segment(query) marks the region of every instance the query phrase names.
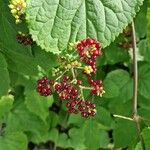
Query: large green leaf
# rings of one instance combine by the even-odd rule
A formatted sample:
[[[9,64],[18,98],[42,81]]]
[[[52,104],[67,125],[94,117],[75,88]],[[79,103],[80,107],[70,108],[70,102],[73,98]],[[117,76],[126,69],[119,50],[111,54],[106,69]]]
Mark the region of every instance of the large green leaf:
[[[107,111],[104,107],[98,106],[97,107],[97,113],[95,117],[94,116],[94,121],[95,119],[98,124],[99,122],[99,128],[101,129],[110,130],[111,128],[111,124],[112,126],[113,121],[108,110]]]
[[[68,133],[68,135],[65,133],[60,133],[59,135],[58,130],[54,129],[49,132],[49,139],[54,142],[55,142],[55,145],[59,147],[66,148],[73,148],[75,150],[85,150],[84,139],[85,141],[84,132],[84,131],[82,127],[80,128],[71,128]]]
[[[121,62],[127,62],[129,59],[129,54],[127,50],[120,47],[119,44],[120,43],[125,42],[123,40],[119,40],[123,38],[122,37],[121,35],[114,41],[116,42],[114,42],[104,49],[104,54],[106,58],[106,62],[109,64],[115,64]]]
[[[108,132],[104,132],[106,131],[100,129],[98,122],[94,121],[96,120],[90,119],[88,120],[87,120],[84,126],[85,134],[85,144],[87,148],[86,150],[96,150],[101,147],[104,148],[106,148],[109,143],[109,139],[107,133]]]
[[[121,119],[118,119],[116,123],[115,128],[113,132],[114,143],[115,145],[115,149],[120,148],[124,148],[128,146],[137,138],[136,127],[135,123],[133,122]]]
[[[53,97],[44,97],[40,96],[37,92],[33,91],[29,92],[28,92],[26,96],[26,105],[29,110],[33,113],[40,117],[43,121],[46,121],[46,117],[47,118],[49,114],[49,110],[48,108],[52,105],[53,101]]]
[[[132,109],[131,105],[132,105],[131,101],[123,102],[122,99],[121,100],[118,96],[117,98],[114,98],[110,100],[108,107],[109,107],[109,111],[113,114],[117,114],[125,116],[129,116],[129,118],[132,114]]]
[[[2,136],[0,136],[0,149],[3,150],[27,150],[27,138],[23,133],[19,132],[11,132],[13,133],[6,134]]]
[[[88,37],[96,38],[101,42],[103,47],[105,47],[110,44],[110,42],[114,40],[117,35],[126,27],[128,23],[130,23],[138,10],[140,5],[142,4],[143,0],[121,0],[119,1],[115,0],[111,1],[107,0],[65,0],[67,1],[61,0],[30,0],[28,2],[27,13],[26,11],[27,16],[26,18],[29,26],[30,32],[33,38],[41,47],[47,51],[50,51],[54,53],[58,53],[60,49],[66,48],[69,42],[74,42],[74,41]]]
[[[39,117],[29,111],[26,107],[24,103],[20,103],[15,106],[14,107],[11,112],[12,113],[9,113],[6,123],[7,124],[6,131],[6,132],[19,131],[24,131],[33,133],[34,135],[38,134],[37,135],[41,133],[42,134],[46,133],[48,130],[48,125],[43,122]],[[20,100],[22,100],[21,98]]]
[[[105,98],[110,98],[117,97],[119,94],[119,89],[115,83],[109,79],[105,79],[104,82],[104,88],[106,93],[103,95]]]
[[[7,64],[4,56],[0,53],[0,82],[1,80],[0,87],[0,96],[7,94],[9,87],[10,82],[9,75],[7,68]]]
[[[117,70],[112,71],[109,73],[107,75],[105,80],[110,80],[112,82],[118,87],[119,91],[118,99],[120,98],[121,101],[126,102],[126,101],[131,99],[132,97],[132,79],[130,77],[129,73],[126,71],[121,69],[117,69]],[[112,90],[111,92],[115,91],[114,90],[112,86]],[[107,90],[106,88],[106,92],[107,94]],[[117,92],[116,90],[115,94]],[[109,88],[111,88],[110,86]]]

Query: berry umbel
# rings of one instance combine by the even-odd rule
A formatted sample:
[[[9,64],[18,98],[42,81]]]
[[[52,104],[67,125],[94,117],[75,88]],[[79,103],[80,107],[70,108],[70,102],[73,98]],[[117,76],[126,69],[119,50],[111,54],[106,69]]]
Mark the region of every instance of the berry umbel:
[[[22,21],[22,17],[24,14],[26,6],[26,4],[25,0],[11,0],[9,6],[9,7],[11,10],[12,15],[14,16],[16,20],[16,24],[20,23]]]
[[[90,97],[94,96],[98,96],[102,97],[105,92],[104,89],[103,85],[102,80],[94,80],[93,78],[96,73],[97,69],[96,68],[96,58],[102,54],[101,50],[101,46],[99,42],[94,39],[88,38],[73,44],[72,42],[71,46],[72,48],[70,51],[70,47],[68,50],[62,52],[62,56],[59,58],[60,66],[57,67],[52,69],[52,74],[53,80],[49,80],[48,77],[44,77],[41,79],[37,81],[37,91],[40,95],[44,96],[48,96],[56,92],[58,96],[61,101],[66,102],[66,107],[68,112],[76,114],[80,113],[82,117],[88,118],[96,115],[96,105],[93,101],[87,100],[84,96],[84,92],[85,90],[89,93]],[[83,76],[85,76],[84,80],[83,81]]]

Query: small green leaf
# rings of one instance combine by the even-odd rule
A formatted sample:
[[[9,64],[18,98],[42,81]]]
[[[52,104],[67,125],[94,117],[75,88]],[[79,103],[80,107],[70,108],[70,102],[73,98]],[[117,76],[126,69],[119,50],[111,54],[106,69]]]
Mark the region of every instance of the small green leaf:
[[[148,3],[147,17],[147,28],[148,26],[147,33],[149,40],[150,38],[150,3],[148,1],[149,5]]]
[[[69,130],[69,137],[70,137],[68,142],[70,146],[76,150],[85,150],[85,146],[84,142],[85,140],[83,128],[78,128],[80,129],[74,128],[73,128]],[[80,139],[79,137],[80,134]]]
[[[139,46],[139,50],[141,55],[144,56],[144,60],[148,62],[150,62],[150,40],[148,39],[144,39],[146,40],[141,40],[138,46]]]
[[[2,118],[5,114],[9,112],[12,107],[14,100],[13,96],[3,96],[0,100],[0,118]]]
[[[23,133],[19,132],[11,132],[13,133],[9,133],[3,136],[0,136],[0,149],[3,150],[27,150],[27,146],[28,142],[27,143],[27,138]]]
[[[142,6],[141,7],[141,8],[135,19],[135,25],[136,33],[137,37],[142,38],[144,38],[146,36],[147,32],[147,18],[146,17],[148,4],[147,0],[145,0]]]
[[[145,149],[148,150],[150,149],[150,128],[149,127],[144,129],[143,128],[142,134],[144,139]]]
[[[57,129],[54,128],[48,132],[48,140],[50,140],[54,142],[56,144],[57,144],[58,136],[59,138],[59,133]]]

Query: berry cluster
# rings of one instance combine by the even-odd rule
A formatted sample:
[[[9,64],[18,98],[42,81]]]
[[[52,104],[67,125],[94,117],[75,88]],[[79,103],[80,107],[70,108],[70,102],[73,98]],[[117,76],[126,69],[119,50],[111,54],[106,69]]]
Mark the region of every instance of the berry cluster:
[[[58,93],[60,99],[63,100],[72,100],[76,99],[78,95],[78,91],[74,86],[70,84],[65,81],[64,82],[56,83],[54,87],[56,92]]]
[[[50,82],[48,78],[49,77],[43,77],[43,78],[37,81],[37,92],[40,93],[41,96],[48,96],[52,94],[52,91],[50,86]]]
[[[30,35],[26,35],[22,33],[18,33],[16,37],[17,42],[24,45],[30,45],[34,42],[33,41]]]
[[[91,87],[93,87],[93,89],[91,91],[92,94],[94,95],[101,96],[101,98],[104,93],[105,93],[102,82],[101,80],[90,80],[89,83]]]
[[[78,51],[80,57],[82,61],[86,63],[86,64],[91,66],[92,70],[91,73],[92,71],[95,75],[96,73],[96,58],[102,54],[101,50],[101,46],[100,43],[95,40],[95,39],[88,38],[86,39],[85,39],[79,42],[78,43],[76,47]],[[87,74],[89,74],[88,72]]]
[[[12,15],[14,16],[16,20],[16,24],[20,23],[22,20],[22,16],[24,13],[26,7],[26,3],[25,0],[11,0],[9,6],[9,7],[11,10]]]
[[[87,101],[80,99],[82,100],[74,100],[70,102],[67,103],[66,106],[68,108],[68,112],[77,114],[78,113],[80,112],[81,114],[81,116],[86,117],[86,118],[90,116],[95,116],[96,112],[96,105],[93,103],[89,101]]]
[[[70,113],[76,113],[74,114],[80,113],[83,117],[87,118],[88,117],[95,116],[96,112],[96,105],[92,102],[84,99],[84,90],[90,91],[88,93],[94,96],[94,95],[102,97],[102,96],[105,92],[103,86],[103,84],[101,80],[93,80],[91,75],[92,73],[96,74],[96,58],[101,55],[101,47],[100,45],[97,41],[93,39],[88,38],[79,42],[73,46],[75,51],[74,50],[70,56],[68,51],[65,56],[63,52],[63,59],[61,55],[61,59],[60,57],[61,62],[60,66],[52,70],[52,74],[53,78],[56,77],[55,79],[51,80],[48,79],[48,77],[44,77],[37,82],[37,92],[38,92],[43,96],[47,96],[57,92],[59,99],[66,102],[67,111]],[[85,76],[87,80],[83,81],[80,78],[82,74],[87,76]]]

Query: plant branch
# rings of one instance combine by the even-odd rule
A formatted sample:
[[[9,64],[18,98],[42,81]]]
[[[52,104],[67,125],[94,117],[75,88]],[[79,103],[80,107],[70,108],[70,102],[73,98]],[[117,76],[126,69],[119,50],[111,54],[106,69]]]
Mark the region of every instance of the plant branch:
[[[113,116],[117,118],[126,119],[124,120],[134,121],[132,118],[120,115],[118,115],[114,114]]]
[[[71,68],[73,79],[76,79],[75,73],[73,68]]]
[[[137,47],[136,42],[136,37],[135,32],[134,21],[132,24],[132,39],[133,53],[133,67],[134,77],[133,92],[133,109],[132,107],[133,111],[133,115],[137,115],[137,98],[138,84],[138,73],[137,58],[137,52],[136,51]]]
[[[93,88],[84,86],[79,85],[81,86],[78,86],[82,89],[89,90],[93,90]]]
[[[133,92],[133,100],[132,107],[133,115],[133,119],[136,125],[137,131],[141,144],[141,146],[142,150],[145,150],[144,142],[143,138],[141,134],[140,121],[140,117],[138,116],[137,107],[137,103],[138,87],[138,68],[137,55],[136,48],[137,50],[136,39],[136,34],[135,29],[134,22],[132,22],[132,39],[133,55],[133,67],[134,77]]]

